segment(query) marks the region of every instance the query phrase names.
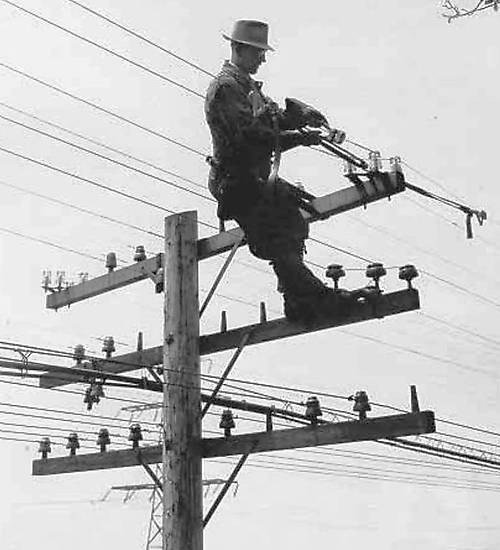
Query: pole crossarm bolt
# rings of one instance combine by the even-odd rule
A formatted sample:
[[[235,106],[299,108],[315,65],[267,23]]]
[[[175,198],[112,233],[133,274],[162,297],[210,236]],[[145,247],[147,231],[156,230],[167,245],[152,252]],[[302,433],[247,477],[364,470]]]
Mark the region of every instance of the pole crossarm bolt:
[[[110,444],[111,443],[110,438],[109,432],[107,428],[101,428],[99,431],[96,443],[100,448],[100,452],[106,452],[106,446]]]
[[[134,258],[133,258],[135,262],[138,262],[146,260],[146,256],[145,247],[142,245],[138,245],[135,251]]]
[[[127,440],[132,442],[132,448],[136,450],[139,446],[139,442],[143,440],[142,430],[140,424],[136,423],[135,423],[130,426],[130,432]]]
[[[371,411],[371,407],[367,393],[362,390],[357,392],[353,395],[352,395],[347,399],[354,400],[353,412],[359,412],[359,420],[365,420],[367,417],[366,412]]]
[[[75,456],[76,454],[76,450],[80,448],[80,444],[77,432],[73,432],[69,434],[67,443],[66,448],[70,450],[70,456]]]
[[[48,453],[51,453],[51,442],[49,437],[43,437],[40,441],[39,445],[39,449],[38,452],[42,454],[42,459],[47,459],[48,457]]]
[[[224,437],[231,437],[231,429],[235,428],[235,424],[233,414],[230,409],[226,409],[222,411],[220,423],[218,428],[224,429]]]
[[[415,266],[411,264],[404,265],[399,268],[399,279],[406,281],[408,285],[408,289],[413,289],[412,282],[413,279],[418,277],[419,274]]]
[[[322,416],[322,412],[318,398],[315,396],[311,396],[307,398],[306,405],[305,418],[309,420],[312,425],[318,424],[318,417]]]

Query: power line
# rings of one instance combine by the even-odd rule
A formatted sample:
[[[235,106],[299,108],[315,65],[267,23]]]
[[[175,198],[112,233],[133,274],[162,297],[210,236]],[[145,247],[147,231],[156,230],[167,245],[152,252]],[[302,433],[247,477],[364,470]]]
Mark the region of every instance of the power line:
[[[483,486],[475,486],[463,484],[442,484],[417,481],[410,478],[400,478],[388,476],[381,476],[343,473],[339,473],[335,469],[296,467],[290,465],[286,463],[277,461],[276,459],[272,460],[261,459],[252,457],[247,464],[250,467],[260,468],[298,473],[316,474],[321,475],[337,477],[344,477],[360,479],[368,479],[376,481],[386,481],[404,483],[409,483],[426,487],[439,487],[463,489],[492,490],[497,492],[498,486],[492,486],[490,489]],[[219,459],[210,459],[211,462],[235,465],[234,461]]]
[[[369,223],[364,220],[359,219],[353,216],[349,216],[350,219],[362,225],[380,233],[398,242],[405,244],[414,249],[430,256],[436,258],[442,262],[450,265],[478,277],[485,279],[489,279],[498,285],[499,281],[489,277],[483,273],[475,271],[464,265],[454,261],[426,248],[416,245],[408,240],[396,235],[393,235],[389,230],[374,224]]]
[[[198,65],[180,56],[172,51],[162,46],[141,34],[128,28],[107,16],[94,10],[83,4],[74,0],[66,0],[75,5],[118,28],[167,54],[201,72],[210,77],[215,77],[215,75]]]
[[[233,387],[237,389],[243,389],[233,383],[253,386],[283,391],[287,391],[304,395],[315,395],[334,399],[349,400],[349,396],[336,394],[329,392],[323,392],[300,387],[293,387],[282,385],[272,384],[236,378],[227,378],[228,387]],[[34,351],[47,352],[61,356],[73,357],[70,352],[54,350],[50,348],[42,348],[15,343],[10,343],[13,348],[25,347]],[[437,418],[438,421],[449,424],[483,433],[500,437],[500,433],[450,421],[445,419]],[[407,412],[403,409],[385,404],[370,401],[372,405],[393,410],[399,412]],[[290,399],[286,399],[261,393],[260,396],[267,399],[274,399],[283,402],[291,403]],[[210,383],[214,383],[218,380],[218,376],[205,374],[201,377]],[[385,345],[391,345],[391,344],[367,336],[366,338]],[[110,362],[115,362],[119,364],[129,364],[112,358],[105,361]],[[257,396],[258,392],[246,389],[247,395]],[[134,363],[129,365],[139,368],[144,366]],[[347,333],[358,337],[365,338],[364,336],[348,332]],[[444,359],[431,356],[432,359],[443,360]],[[294,402],[298,405],[303,405],[303,402]],[[94,359],[101,360],[99,357]],[[411,350],[413,353],[417,350]],[[2,343],[9,343],[4,341]]]
[[[87,209],[78,206],[74,204],[63,201],[31,190],[2,181],[0,181],[0,185],[2,185],[33,196],[67,207],[76,211],[90,215],[131,229],[156,237],[164,239],[162,235],[127,222]]]
[[[463,199],[451,191],[441,183],[435,179],[425,174],[421,171],[414,167],[409,164],[406,160],[402,159],[402,164],[421,177],[427,181],[437,186],[438,188],[447,193],[459,201],[463,201]]]
[[[176,145],[201,157],[206,158],[207,154],[202,152],[168,136],[165,134],[147,127],[130,119],[96,104],[76,95],[66,91],[61,88],[51,84],[7,64],[3,62],[0,62],[0,66],[12,72],[37,83],[52,90],[64,95],[104,113],[120,121],[125,122],[150,134],[160,138],[168,142]]]
[[[9,0],[1,0],[6,4],[45,23],[69,35],[95,47],[129,64],[146,72],[199,98],[204,99],[205,96],[187,86],[160,73],[109,48],[71,30],[44,17],[21,6]]]
[[[206,189],[206,185],[197,182],[178,173],[166,169],[154,163],[147,161],[124,151],[108,145],[98,140],[89,137],[48,120],[22,109],[20,109],[4,102],[0,101],[0,105],[14,112],[51,127],[83,140],[120,155],[124,157],[174,177],[200,188]]]
[[[16,409],[26,410],[39,412],[46,414],[38,417],[48,420],[47,413],[60,415],[70,415],[84,418],[87,420],[76,419],[78,420],[70,419],[57,419],[51,416],[50,419],[65,421],[71,421],[78,422],[82,424],[90,424],[95,425],[94,423],[90,423],[88,419],[90,415],[81,412],[77,412],[63,409],[56,409],[16,403],[0,402],[0,406]],[[117,422],[127,423],[129,422],[125,419],[117,417],[113,417],[92,413],[92,419],[99,419],[114,423]],[[141,423],[153,426],[157,426],[157,423],[146,421]],[[1,414],[22,414],[18,412],[9,412],[1,411]],[[112,426],[116,428],[125,428],[125,426]],[[33,417],[33,413],[28,416]]]
[[[500,346],[500,342],[494,339],[474,331],[429,314],[421,311],[416,312],[421,316],[449,327],[482,340],[486,343],[490,344],[496,349]]]
[[[61,250],[72,253],[101,262],[102,262],[102,258],[70,248],[36,237],[24,234],[4,227],[0,227],[0,231],[11,235],[42,244]]]
[[[110,192],[126,198],[168,213],[175,214],[176,212],[170,209],[147,200],[98,182],[61,168],[56,167],[56,166],[20,153],[0,146],[0,151],[14,156],[70,177],[96,187]],[[202,221],[198,220],[198,224],[208,227],[212,229],[217,229],[215,226]]]
[[[202,198],[211,202],[218,202],[213,198],[192,190],[168,180],[145,171],[133,166],[117,160],[69,141],[23,123],[0,114],[0,119],[22,127],[26,129],[44,136],[69,146],[78,150],[97,157],[137,173],[194,195]]]
[[[449,280],[438,276],[425,270],[419,270],[424,274],[436,280],[464,293],[468,294],[483,302],[487,303],[496,307],[500,309],[500,303],[490,299],[484,296]]]

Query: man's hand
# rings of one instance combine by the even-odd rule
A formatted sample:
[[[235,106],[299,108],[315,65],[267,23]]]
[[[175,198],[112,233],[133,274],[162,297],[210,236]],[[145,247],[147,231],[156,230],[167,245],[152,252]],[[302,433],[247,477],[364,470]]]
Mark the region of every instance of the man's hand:
[[[301,144],[304,146],[320,145],[322,139],[321,132],[317,131],[307,131],[302,134]]]

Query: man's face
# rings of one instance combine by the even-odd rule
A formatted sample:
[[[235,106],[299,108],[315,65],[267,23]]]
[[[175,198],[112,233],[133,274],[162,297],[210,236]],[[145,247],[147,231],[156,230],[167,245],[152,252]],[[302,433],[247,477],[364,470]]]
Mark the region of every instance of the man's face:
[[[239,55],[240,61],[240,66],[250,74],[256,74],[261,64],[266,61],[266,56],[265,58],[266,51],[262,49],[253,46],[247,45],[240,49]]]

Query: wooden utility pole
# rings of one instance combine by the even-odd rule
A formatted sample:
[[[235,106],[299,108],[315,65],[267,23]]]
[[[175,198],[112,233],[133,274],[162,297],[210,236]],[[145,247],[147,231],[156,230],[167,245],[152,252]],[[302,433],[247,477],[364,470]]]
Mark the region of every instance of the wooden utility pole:
[[[165,221],[165,252],[116,271],[108,266],[108,273],[67,289],[51,289],[53,293],[47,299],[47,308],[56,309],[150,278],[164,290],[164,337],[162,345],[120,356],[92,362],[91,369],[83,369],[79,362],[75,368],[30,363],[23,368],[47,372],[40,380],[40,386],[49,388],[75,382],[101,379],[117,380],[153,391],[163,390],[163,436],[161,445],[139,447],[136,440],[130,449],[50,458],[46,456],[33,462],[33,475],[48,475],[141,465],[163,493],[162,550],[203,550],[202,458],[241,455],[240,461],[223,488],[218,503],[250,454],[257,453],[431,433],[435,431],[434,413],[420,410],[414,394],[411,413],[374,418],[359,417],[358,421],[340,422],[321,422],[306,414],[292,413],[271,407],[232,400],[220,396],[200,394],[200,356],[234,348],[239,352],[246,346],[381,318],[419,309],[419,292],[412,287],[411,279],[417,275],[415,268],[399,275],[407,284],[407,289],[380,295],[357,304],[341,315],[336,313],[308,325],[292,322],[285,318],[268,321],[264,314],[259,323],[203,335],[199,335],[198,262],[242,245],[243,234],[239,228],[197,240],[197,212],[191,211],[169,216]],[[377,173],[370,174],[369,180],[316,199],[314,203],[318,216],[302,213],[309,223],[403,192],[405,188],[401,173]],[[224,437],[202,439],[201,405],[204,401],[208,405],[246,410],[266,416],[266,431],[241,434],[226,433]],[[284,412],[309,425],[281,430],[273,429],[272,416],[283,417]],[[146,367],[154,379],[148,383],[120,374]],[[162,463],[163,477],[161,482],[149,465]],[[228,365],[217,387],[221,387],[235,360]],[[153,367],[163,364],[163,382]],[[206,524],[217,506],[207,513]]]
[[[203,510],[201,436],[199,332],[197,237],[197,212],[186,212],[166,218],[165,225],[164,286],[165,290],[164,311],[164,382],[163,418],[164,422],[163,467],[163,550],[203,550]]]

